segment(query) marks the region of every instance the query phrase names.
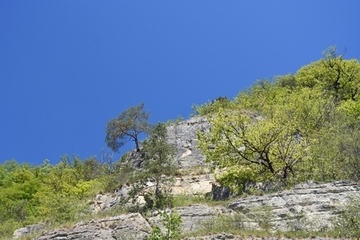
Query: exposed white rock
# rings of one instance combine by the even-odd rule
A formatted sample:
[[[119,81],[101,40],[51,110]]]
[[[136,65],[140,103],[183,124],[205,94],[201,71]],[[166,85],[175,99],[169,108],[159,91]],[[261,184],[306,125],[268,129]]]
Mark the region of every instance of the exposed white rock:
[[[274,230],[288,231],[295,230],[316,231],[333,227],[333,221],[341,211],[341,208],[346,205],[350,198],[355,196],[360,197],[360,184],[355,182],[345,181],[337,181],[339,182],[326,183],[322,184],[306,183],[297,185],[292,189],[262,196],[254,196],[241,199],[235,200],[229,204],[229,208],[233,210],[244,214],[247,218],[246,225],[251,228],[259,228],[259,224],[253,218],[254,210],[263,208],[267,206],[271,209],[272,219],[271,223]]]
[[[172,194],[175,195],[183,194],[198,195],[202,195],[210,193],[212,190],[212,185],[215,181],[214,175],[212,174],[198,174],[200,175],[190,176],[184,176],[180,178],[176,178],[176,180],[174,184],[171,189]]]
[[[232,210],[225,207],[219,206],[215,207],[199,204],[189,206],[176,208],[177,211],[181,217],[183,222],[183,231],[186,232],[193,231],[200,228],[204,222],[208,221],[215,218],[220,215],[227,215],[233,213],[233,211]]]
[[[207,117],[194,117],[192,118],[181,122],[172,126],[167,127],[168,135],[168,139],[169,143],[174,145],[176,149],[176,158],[181,168],[187,168],[195,166],[205,166],[205,157],[197,147],[197,131],[208,131],[210,127],[210,124],[206,118]]]

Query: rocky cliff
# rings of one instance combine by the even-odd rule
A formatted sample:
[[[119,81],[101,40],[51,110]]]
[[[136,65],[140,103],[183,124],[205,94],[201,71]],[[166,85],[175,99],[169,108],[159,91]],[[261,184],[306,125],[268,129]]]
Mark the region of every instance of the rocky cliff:
[[[206,118],[207,117],[195,117],[188,120],[172,125],[168,127],[168,139],[169,143],[175,146],[177,153],[176,158],[181,168],[187,168],[195,166],[205,166],[205,157],[197,147],[197,131],[205,131],[209,129],[210,125]]]
[[[262,196],[254,196],[235,200],[230,203],[228,207],[235,211],[243,214],[245,218],[245,224],[247,228],[260,228],[259,223],[256,218],[256,211],[268,211],[270,216],[269,221],[271,228],[275,230],[286,231],[304,230],[305,231],[320,231],[333,227],[333,222],[351,198],[356,198],[360,197],[360,185],[358,182],[344,181],[320,184],[310,183],[312,182],[297,185],[290,190],[286,190],[279,192]]]
[[[252,196],[234,200],[226,206],[211,206],[198,204],[176,208],[182,219],[183,223],[183,231],[188,232],[200,229],[205,222],[216,219],[220,216],[233,216],[237,214],[241,221],[241,227],[248,229],[260,229],[264,225],[264,220],[271,231],[279,230],[284,231],[302,230],[307,231],[318,231],[327,229],[332,227],[335,219],[349,200],[353,197],[360,197],[360,183],[354,182],[342,181],[340,182],[326,183],[322,184],[308,183],[298,185],[291,189],[261,196]],[[60,239],[64,240],[77,239],[145,239],[151,233],[151,226],[159,224],[160,216],[158,213],[146,218],[138,213],[131,213],[113,217],[80,222],[73,226],[66,228],[61,228],[44,232],[40,236],[34,239]],[[20,236],[15,232],[14,236]],[[224,237],[218,239],[228,239]],[[229,239],[232,238],[229,234]]]

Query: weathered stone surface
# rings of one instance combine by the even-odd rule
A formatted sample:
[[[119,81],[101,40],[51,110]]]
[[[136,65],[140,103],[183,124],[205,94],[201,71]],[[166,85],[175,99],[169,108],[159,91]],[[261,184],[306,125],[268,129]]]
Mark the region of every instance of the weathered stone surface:
[[[221,185],[214,182],[212,185],[212,189],[210,193],[209,194],[211,197],[211,199],[216,200],[216,201],[229,199],[232,195],[232,194],[231,190],[227,187]]]
[[[227,207],[223,206],[219,206],[213,207],[205,205],[199,204],[175,208],[182,218],[183,224],[183,231],[188,232],[201,228],[202,224],[221,215],[232,215],[236,212],[242,214],[244,228],[259,229],[259,219],[255,218],[258,210],[265,209],[264,206],[269,206],[268,210],[272,216],[269,220],[272,230],[290,231],[297,230],[314,231],[332,227],[332,219],[336,217],[349,200],[351,196],[356,196],[360,197],[360,183],[345,181],[338,182],[319,184],[309,183],[299,184],[292,189],[262,196],[252,196],[235,200],[230,203]],[[138,213],[126,214],[114,217],[81,222],[70,228],[65,228],[48,231],[35,239],[41,240],[46,239],[128,239],[125,237],[136,239],[144,239],[151,233],[151,227],[161,222],[160,216],[157,212],[147,220]],[[239,239],[225,233],[202,238],[205,239]],[[190,239],[199,239],[197,238],[187,238]],[[256,238],[246,238],[249,239],[258,239]],[[22,232],[18,230],[15,232]]]
[[[194,205],[182,207],[176,207],[175,209],[181,217],[183,226],[183,232],[188,232],[192,231],[197,230],[202,227],[202,224],[215,218],[221,215],[227,215],[233,213],[232,210],[225,207],[217,206],[219,207],[211,207],[206,205],[200,204],[194,204]],[[152,226],[159,225],[163,229],[161,222],[161,216],[158,211],[153,213],[154,216],[149,218],[149,222],[150,222]],[[170,210],[167,208],[168,215]]]
[[[130,185],[125,184],[120,186],[111,193],[99,194],[91,201],[89,201],[89,204],[92,211],[96,213],[97,212],[103,211],[111,209],[116,206],[117,206],[127,200],[128,200],[130,190],[132,189],[131,185]]]
[[[250,228],[259,228],[259,224],[254,217],[254,210],[259,210],[269,205],[272,216],[271,222],[274,230],[288,231],[297,230],[316,231],[332,227],[332,220],[339,214],[341,207],[346,204],[351,196],[360,196],[360,184],[355,182],[345,181],[338,181],[338,182],[319,184],[309,183],[299,184],[292,189],[262,196],[257,196],[240,199],[231,202],[228,207],[235,211],[243,213],[246,218],[246,226]]]
[[[16,239],[27,235],[36,232],[38,232],[44,229],[45,227],[44,225],[38,224],[33,224],[35,225],[30,225],[26,227],[15,230],[13,234],[13,238]]]
[[[212,191],[213,185],[216,181],[213,174],[198,174],[196,175],[179,177],[175,178],[175,182],[171,188],[171,192],[174,196],[181,194],[197,195],[201,195],[210,194]],[[112,193],[100,194],[97,195],[94,200],[90,201],[89,204],[93,212],[98,212],[106,210],[109,210],[118,205],[124,203],[123,201],[129,196],[128,194],[132,186],[122,185]],[[143,196],[140,196],[136,203],[144,204],[144,200],[142,200]],[[131,201],[130,199],[129,206],[131,206]],[[148,186],[151,187],[150,181]]]
[[[198,175],[189,176],[177,177],[175,180],[175,182],[171,189],[172,194],[176,195],[183,194],[198,195],[202,195],[211,193],[212,189],[212,184],[216,182],[214,175],[212,174],[200,174]]]
[[[297,185],[292,189],[262,196],[252,196],[235,200],[228,205],[229,209],[223,208],[215,208],[203,205],[195,205],[187,207],[178,208],[179,213],[182,217],[184,224],[184,229],[188,230],[192,230],[199,226],[199,221],[206,221],[220,214],[227,214],[231,213],[230,209],[244,214],[244,225],[248,228],[256,229],[260,228],[259,223],[254,214],[254,210],[260,210],[266,206],[270,206],[272,218],[271,221],[272,229],[284,231],[297,230],[304,230],[311,231],[320,230],[325,228],[332,227],[332,221],[339,213],[340,207],[345,205],[349,201],[349,196],[354,195],[360,196],[360,187],[358,183],[345,181],[322,184],[306,183]],[[203,194],[210,191],[212,183],[214,180],[212,175],[197,175],[178,178],[173,188],[173,194],[187,193],[196,194]],[[150,220],[151,223],[157,222],[155,218]],[[111,197],[104,202],[112,202]],[[104,198],[99,196],[99,200]]]
[[[49,240],[47,239],[66,240],[78,239],[85,240],[105,240],[112,239],[110,240],[119,239],[145,239],[151,232],[151,228],[148,222],[138,213],[132,213],[108,218],[100,219],[77,223],[74,227],[57,229],[45,232],[35,239],[38,240]]]
[[[114,193],[111,194],[109,193],[105,194],[99,194],[96,196],[94,201],[89,202],[91,208],[93,212],[97,212],[101,211],[106,210],[113,207],[119,203],[121,199],[121,198],[118,194]]]
[[[194,117],[192,118],[181,122],[172,126],[167,127],[168,135],[168,139],[169,143],[174,145],[177,151],[176,158],[181,168],[187,168],[195,166],[201,166],[205,165],[205,157],[197,147],[197,131],[206,131],[210,128],[210,124],[205,117]]]
[[[183,228],[184,232],[192,231],[200,228],[204,222],[208,221],[215,218],[220,215],[227,215],[232,213],[233,211],[232,210],[225,207],[219,206],[213,207],[205,205],[198,204],[184,207],[177,207],[176,209],[177,211],[180,215],[182,219],[183,223]]]

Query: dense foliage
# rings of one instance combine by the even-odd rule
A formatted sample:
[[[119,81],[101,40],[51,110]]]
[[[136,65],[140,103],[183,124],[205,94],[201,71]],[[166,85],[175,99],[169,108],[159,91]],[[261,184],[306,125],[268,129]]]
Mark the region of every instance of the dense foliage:
[[[73,220],[81,214],[86,214],[89,210],[85,200],[90,197],[94,197],[97,192],[104,188],[107,177],[106,175],[108,167],[93,158],[81,160],[77,157],[63,156],[60,162],[55,165],[51,165],[47,160],[40,166],[31,166],[27,164],[19,164],[14,160],[8,161],[0,165],[0,235],[3,236],[11,235],[14,229],[30,224],[42,222],[47,222],[51,224],[58,224]]]
[[[11,236],[15,229],[34,223],[46,223],[53,226],[73,221],[82,216],[91,215],[90,203],[98,193],[112,191],[121,185],[132,184],[134,188],[132,197],[136,197],[144,188],[149,180],[154,182],[154,188],[146,190],[145,196],[147,204],[144,209],[162,208],[170,204],[171,200],[167,187],[172,182],[176,169],[173,157],[176,151],[166,140],[166,124],[160,123],[152,127],[145,121],[143,104],[124,112],[127,116],[127,121],[132,123],[125,126],[131,126],[136,133],[140,133],[140,127],[134,123],[141,119],[141,126],[146,128],[149,133],[149,138],[137,146],[137,151],[130,151],[140,156],[142,168],[138,169],[132,165],[128,158],[129,154],[125,154],[120,161],[113,161],[112,154],[103,153],[99,160],[94,157],[82,160],[77,157],[63,156],[58,164],[52,166],[47,159],[41,166],[31,166],[27,164],[20,164],[13,160],[0,164],[0,236]],[[131,114],[135,112],[139,114]]]
[[[360,177],[359,164],[359,131],[360,101],[359,97],[360,83],[360,63],[357,59],[344,60],[342,55],[337,56],[335,48],[331,47],[324,52],[325,58],[303,67],[295,75],[278,76],[273,81],[265,80],[259,81],[246,91],[240,92],[233,101],[215,101],[196,108],[198,114],[206,115],[212,125],[210,132],[199,132],[199,146],[207,158],[218,171],[217,179],[225,185],[240,191],[246,182],[269,181],[286,184],[309,180],[328,181],[347,178],[356,180]]]

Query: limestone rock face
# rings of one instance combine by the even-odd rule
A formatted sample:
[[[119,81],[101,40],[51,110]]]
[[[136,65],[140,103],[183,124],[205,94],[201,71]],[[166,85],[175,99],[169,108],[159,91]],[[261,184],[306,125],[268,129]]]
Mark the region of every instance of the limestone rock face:
[[[209,174],[200,174],[192,175],[188,176],[176,177],[173,185],[171,188],[171,193],[176,196],[181,194],[198,195],[203,195],[212,193],[214,183],[216,182],[215,178],[213,174],[207,173]],[[132,186],[122,185],[112,193],[98,194],[95,199],[89,202],[90,207],[94,213],[98,212],[112,209],[112,208],[123,204],[123,200],[127,199],[129,191],[130,191]],[[139,203],[144,202],[144,201],[138,198]],[[132,206],[128,201],[128,207]],[[142,198],[142,196],[139,197]]]
[[[215,218],[220,215],[227,215],[232,213],[233,211],[232,210],[221,206],[213,207],[205,205],[197,204],[193,205],[184,207],[177,207],[176,209],[180,216],[181,216],[183,223],[183,231],[186,232],[193,231],[200,228],[204,222],[209,221]]]
[[[271,194],[260,196],[253,196],[237,199],[233,201],[227,206],[209,206],[201,204],[197,204],[176,208],[183,222],[183,231],[187,232],[200,229],[203,223],[214,219],[219,216],[240,214],[244,228],[251,229],[259,229],[264,222],[268,221],[269,230],[294,231],[292,230],[317,231],[332,227],[333,221],[338,215],[352,196],[360,197],[360,183],[347,181],[336,182],[320,184],[308,183],[300,184],[291,189]],[[161,224],[160,214],[155,214],[146,220],[143,216],[138,213],[133,213],[78,223],[73,227],[57,229],[45,232],[35,239],[39,240],[50,239],[60,239],[64,240],[77,239],[144,239],[151,234],[151,226],[153,226]],[[238,239],[234,236],[225,233],[221,235],[217,234],[218,239]]]
[[[212,184],[216,182],[214,175],[209,173],[210,174],[202,174],[190,176],[184,176],[175,178],[175,182],[171,188],[171,193],[176,196],[177,195],[181,194],[196,195],[201,195],[210,194],[212,191]]]
[[[340,213],[341,209],[349,200],[353,196],[360,197],[360,184],[355,182],[345,181],[320,184],[308,183],[300,184],[289,190],[285,190],[277,193],[260,196],[255,196],[236,200],[230,203],[228,207],[233,210],[242,213],[246,217],[245,221],[245,225],[250,228],[259,228],[259,224],[254,213],[256,210],[267,209],[271,215],[271,225],[274,230],[289,231],[295,230],[316,231],[332,227],[332,220]]]
[[[138,213],[134,213],[130,214],[126,214],[118,216],[82,222],[77,223],[74,227],[57,229],[45,232],[35,239],[38,240],[46,240],[50,239],[67,240],[77,239],[86,240],[93,240],[136,239],[146,239],[151,232],[151,228],[148,222]]]
[[[168,142],[174,145],[176,149],[176,158],[181,168],[189,168],[195,166],[203,166],[205,163],[205,157],[197,147],[197,131],[206,131],[210,128],[210,124],[205,117],[194,117],[192,118],[181,122],[172,126],[167,127],[168,135]]]
[[[210,124],[206,117],[196,116],[178,123],[167,126],[167,139],[170,144],[174,146],[176,150],[176,154],[175,158],[179,164],[179,168],[188,168],[196,166],[201,167],[205,165],[205,157],[202,153],[197,147],[198,143],[197,136],[198,131],[208,131],[210,128]],[[129,152],[127,156],[123,160],[123,164],[127,164],[130,163],[130,166],[134,168],[143,168],[143,163],[142,154],[134,150]]]

